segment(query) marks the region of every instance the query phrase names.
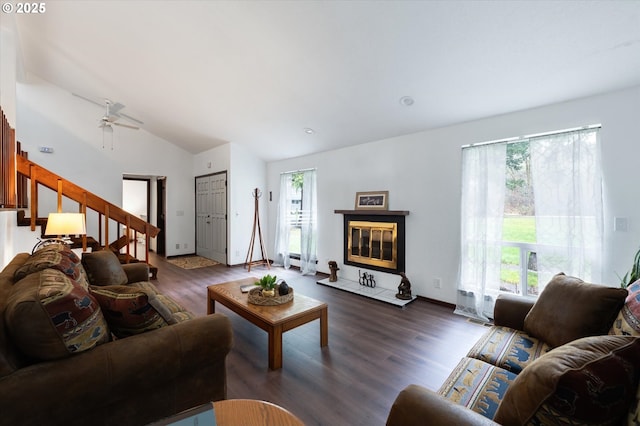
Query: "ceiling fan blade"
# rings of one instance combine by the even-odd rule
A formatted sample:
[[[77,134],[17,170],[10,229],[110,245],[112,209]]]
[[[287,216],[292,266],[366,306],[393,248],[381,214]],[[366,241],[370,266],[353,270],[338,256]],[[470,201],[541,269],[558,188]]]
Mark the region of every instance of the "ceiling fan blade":
[[[109,102],[109,111],[110,115],[116,115],[119,113],[117,112],[121,110],[126,106],[118,102],[114,102],[107,100],[105,101],[108,102]]]
[[[130,125],[117,122],[111,122],[110,124],[127,128],[136,130],[140,129],[138,127]]]
[[[119,114],[115,114],[110,112],[109,115],[106,115],[101,118],[102,121],[106,121],[112,123],[121,118],[121,115]]]
[[[89,98],[75,93],[72,93],[72,95],[91,103],[92,103],[103,108],[105,107],[104,100],[103,102],[99,102],[95,100]]]
[[[145,124],[142,121],[130,116],[126,114],[119,114],[120,116],[137,123],[140,125]]]

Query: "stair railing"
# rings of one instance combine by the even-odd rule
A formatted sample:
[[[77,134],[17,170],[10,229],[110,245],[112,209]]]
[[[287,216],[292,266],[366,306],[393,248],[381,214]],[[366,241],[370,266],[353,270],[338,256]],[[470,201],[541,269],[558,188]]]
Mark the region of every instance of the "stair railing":
[[[98,213],[98,232],[100,245],[105,246],[102,242],[102,236],[104,232],[105,241],[109,241],[110,228],[108,224],[110,220],[125,226],[125,234],[128,238],[130,230],[134,230],[134,238],[137,239],[137,233],[145,235],[145,262],[149,264],[149,248],[150,238],[156,237],[161,230],[149,223],[94,194],[42,167],[17,153],[16,158],[16,167],[18,175],[30,180],[30,222],[31,230],[35,232],[38,212],[38,186],[40,185],[57,192],[58,211],[62,210],[62,196],[79,203],[79,212],[86,215],[88,208]],[[131,258],[129,244],[125,244],[127,259]],[[87,248],[86,234],[82,239],[83,251]]]
[[[14,159],[16,151],[15,130],[11,127],[3,110],[0,107],[0,200],[0,208],[17,208],[16,195],[16,182],[15,163]]]

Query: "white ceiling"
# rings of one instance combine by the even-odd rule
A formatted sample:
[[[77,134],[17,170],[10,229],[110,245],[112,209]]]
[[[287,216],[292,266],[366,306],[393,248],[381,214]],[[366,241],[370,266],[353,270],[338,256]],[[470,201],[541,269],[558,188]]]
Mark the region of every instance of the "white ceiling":
[[[196,154],[228,141],[243,145],[268,161],[318,152],[640,85],[640,1],[203,1],[48,1],[44,15],[12,15],[18,30],[25,69],[71,92],[99,100],[106,97],[126,105],[122,112],[144,121],[143,128]],[[398,100],[407,94],[415,99],[413,107],[402,106]],[[96,120],[103,114],[98,107],[87,103],[87,108],[96,108]],[[316,132],[309,136],[302,129],[312,128]]]

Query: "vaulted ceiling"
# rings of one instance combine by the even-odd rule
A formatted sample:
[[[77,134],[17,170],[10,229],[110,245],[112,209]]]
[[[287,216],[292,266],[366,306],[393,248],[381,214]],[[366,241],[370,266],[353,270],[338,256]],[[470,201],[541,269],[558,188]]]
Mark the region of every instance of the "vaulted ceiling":
[[[144,129],[195,154],[229,141],[245,146],[267,161],[318,152],[640,85],[640,1],[247,1],[47,1],[43,14],[4,14],[3,19],[15,19],[24,69],[70,92],[99,101],[106,97],[127,106],[121,111],[142,121]],[[96,120],[103,114],[98,107],[86,102],[86,108],[96,108]],[[415,101],[410,106],[400,101],[406,95]]]

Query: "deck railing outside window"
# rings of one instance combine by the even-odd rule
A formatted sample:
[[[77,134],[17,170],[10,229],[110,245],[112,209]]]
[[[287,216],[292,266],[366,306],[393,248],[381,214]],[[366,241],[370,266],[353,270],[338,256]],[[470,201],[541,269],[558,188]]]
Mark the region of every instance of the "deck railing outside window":
[[[500,291],[528,296],[538,296],[537,252],[539,249],[539,245],[534,243],[508,242],[502,242],[503,252],[503,260],[501,264],[501,280]],[[518,263],[505,262],[505,248],[516,248]]]

